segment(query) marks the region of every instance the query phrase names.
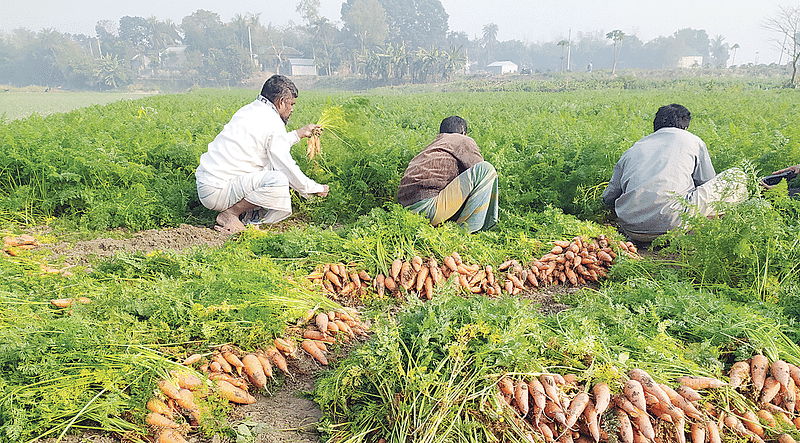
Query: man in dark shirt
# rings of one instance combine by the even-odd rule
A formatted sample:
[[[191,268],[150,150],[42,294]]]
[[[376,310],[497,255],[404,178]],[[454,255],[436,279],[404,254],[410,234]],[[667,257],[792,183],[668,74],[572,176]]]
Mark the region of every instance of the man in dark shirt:
[[[484,160],[475,141],[467,135],[467,124],[463,118],[456,116],[446,117],[441,123],[439,136],[410,161],[399,186],[397,197],[399,203],[410,210],[425,215],[435,227],[448,220],[456,222],[471,233],[488,229],[497,223],[498,215],[498,178],[494,167]]]

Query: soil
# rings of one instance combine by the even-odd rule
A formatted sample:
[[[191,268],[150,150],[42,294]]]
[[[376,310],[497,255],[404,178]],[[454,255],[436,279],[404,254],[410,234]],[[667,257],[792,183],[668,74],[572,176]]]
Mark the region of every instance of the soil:
[[[232,414],[229,418],[234,430],[250,430],[251,436],[241,441],[256,443],[317,443],[322,440],[316,426],[323,414],[309,396],[322,369],[312,358],[301,352],[299,359],[289,361],[292,377],[277,376],[278,384],[270,386],[271,392],[255,393],[257,400],[254,404],[234,407]],[[60,263],[63,269],[80,265],[90,271],[91,261],[100,258],[108,258],[123,251],[148,253],[156,250],[180,252],[198,248],[222,246],[230,236],[207,227],[184,224],[176,228],[143,231],[130,235],[120,232],[114,233],[114,238],[103,238],[74,242],[61,242],[42,246],[51,250],[53,255],[50,261]],[[563,285],[553,285],[538,291],[524,291],[520,296],[538,303],[543,314],[552,315],[569,307],[556,301],[558,294],[577,291],[579,288],[569,288]],[[65,437],[61,442],[72,443],[116,443],[121,441],[105,434],[86,433],[80,436]],[[226,443],[233,440],[218,435],[210,438],[197,434],[190,434],[186,439],[191,443]],[[357,342],[340,350],[339,359]],[[46,232],[41,229],[28,232],[36,237]]]

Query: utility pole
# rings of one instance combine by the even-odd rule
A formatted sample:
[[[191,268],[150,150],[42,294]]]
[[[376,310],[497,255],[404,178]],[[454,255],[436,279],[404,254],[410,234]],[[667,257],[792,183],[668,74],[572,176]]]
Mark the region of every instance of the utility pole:
[[[567,72],[570,72],[570,66],[571,46],[571,28],[569,29],[568,38],[568,43],[567,47],[568,47],[567,61],[566,68]]]
[[[248,27],[248,32],[249,48],[251,63],[255,65],[255,61],[253,56],[252,45],[251,30],[249,26]]]

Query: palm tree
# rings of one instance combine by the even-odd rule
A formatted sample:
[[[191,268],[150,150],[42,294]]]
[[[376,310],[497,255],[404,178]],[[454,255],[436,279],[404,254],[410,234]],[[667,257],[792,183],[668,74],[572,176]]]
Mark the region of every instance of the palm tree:
[[[606,38],[612,39],[614,47],[613,49],[614,55],[614,61],[612,69],[612,74],[614,74],[619,55],[621,48],[622,41],[626,36],[624,32],[620,30],[614,30],[606,34]]]
[[[494,23],[490,23],[483,26],[483,40],[485,47],[487,51],[487,64],[492,63],[493,48],[497,40],[496,39],[499,29],[498,25]]]
[[[734,66],[735,62],[735,60],[736,50],[740,48],[740,45],[737,43],[730,48],[734,51],[733,52],[731,66]]]

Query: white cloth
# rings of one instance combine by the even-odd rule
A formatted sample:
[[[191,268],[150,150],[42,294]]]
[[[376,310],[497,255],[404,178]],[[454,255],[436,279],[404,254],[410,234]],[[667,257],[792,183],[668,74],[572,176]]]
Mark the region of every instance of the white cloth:
[[[291,156],[290,149],[300,139],[295,131],[287,132],[283,121],[272,103],[257,100],[239,109],[212,142],[208,146],[208,151],[200,157],[200,163],[195,173],[200,201],[211,210],[223,211],[243,199],[266,210],[279,212],[266,216],[260,223],[268,223],[280,220],[291,214],[291,200],[289,194],[289,187],[296,190],[301,196],[307,198],[312,195],[324,191],[324,187],[306,176]]]
[[[634,240],[648,241],[681,225],[680,214],[691,205],[702,215],[710,215],[714,212],[713,204],[716,200],[735,203],[743,200],[747,195],[744,173],[737,168],[719,175],[722,180],[715,180],[716,174],[705,144],[700,138],[686,130],[675,128],[663,128],[638,141],[622,154],[613,171],[611,179],[602,197],[605,204],[615,209],[620,226],[626,234]]]

